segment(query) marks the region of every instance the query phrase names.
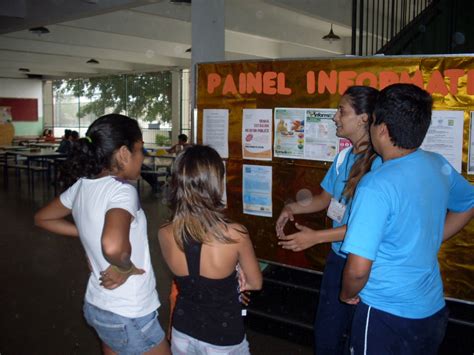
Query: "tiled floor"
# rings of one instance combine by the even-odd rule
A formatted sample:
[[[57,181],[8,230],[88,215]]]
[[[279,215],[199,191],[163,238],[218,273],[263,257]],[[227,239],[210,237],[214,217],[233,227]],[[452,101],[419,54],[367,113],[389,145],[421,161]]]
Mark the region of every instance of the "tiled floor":
[[[94,333],[84,322],[81,308],[88,275],[88,270],[80,243],[78,239],[58,236],[33,227],[33,216],[36,210],[52,198],[53,189],[41,188],[42,183],[37,183],[34,197],[27,190],[27,185],[24,181],[19,185],[12,174],[8,188],[4,186],[2,177],[0,177],[0,285],[0,355],[42,354],[80,354],[91,355],[100,354],[99,342]],[[169,322],[168,294],[171,281],[171,276],[161,257],[156,235],[157,228],[166,219],[168,212],[161,195],[153,195],[144,182],[141,187],[142,204],[148,219],[148,230],[152,257],[161,302],[160,319],[162,326],[167,327]],[[253,354],[312,354],[311,348],[248,330],[248,337]]]

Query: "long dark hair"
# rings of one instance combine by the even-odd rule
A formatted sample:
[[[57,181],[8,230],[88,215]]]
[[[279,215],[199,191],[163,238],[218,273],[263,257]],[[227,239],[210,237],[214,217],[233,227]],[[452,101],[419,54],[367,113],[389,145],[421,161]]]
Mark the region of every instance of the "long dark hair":
[[[347,201],[353,197],[357,186],[362,177],[370,170],[373,161],[377,155],[369,139],[366,141],[358,143],[358,148],[362,150],[360,158],[358,158],[352,167],[343,192],[343,195]],[[366,126],[368,132],[373,119],[372,116],[379,93],[377,89],[366,86],[351,86],[345,92],[343,96],[349,99],[351,105],[357,115],[367,113],[368,119]]]
[[[223,162],[218,153],[211,147],[200,145],[194,145],[184,150],[176,159],[173,165],[169,197],[172,213],[173,232],[175,240],[179,248],[183,250],[185,242],[193,240],[200,243],[216,241],[224,243],[231,243],[235,241],[227,235],[227,225],[232,222],[223,214],[224,206],[222,200],[225,170]]]
[[[85,137],[76,141],[69,156],[67,161],[61,166],[61,179],[67,187],[71,185],[78,179],[82,177],[90,178],[94,178],[104,170],[111,170],[114,166],[115,162],[113,158],[115,153],[120,147],[125,146],[132,152],[135,143],[142,140],[142,133],[136,120],[124,115],[116,114],[109,114],[100,117],[91,124],[88,129]]]

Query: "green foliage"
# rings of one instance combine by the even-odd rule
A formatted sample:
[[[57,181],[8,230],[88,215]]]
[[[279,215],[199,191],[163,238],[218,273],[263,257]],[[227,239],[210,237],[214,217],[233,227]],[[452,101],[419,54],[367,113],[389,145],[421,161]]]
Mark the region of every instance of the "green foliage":
[[[100,116],[107,112],[122,113],[134,118],[140,118],[151,123],[157,119],[168,123],[171,119],[171,72],[159,72],[157,73],[148,73],[133,75],[122,75],[107,77],[102,77],[83,79],[73,79],[58,81],[54,83],[54,88],[57,96],[71,94],[77,97],[85,97],[92,100],[80,108],[82,109],[77,114],[80,119],[91,113],[97,116]]]
[[[155,138],[155,143],[159,146],[171,146],[171,139],[167,136],[159,134],[157,134]]]

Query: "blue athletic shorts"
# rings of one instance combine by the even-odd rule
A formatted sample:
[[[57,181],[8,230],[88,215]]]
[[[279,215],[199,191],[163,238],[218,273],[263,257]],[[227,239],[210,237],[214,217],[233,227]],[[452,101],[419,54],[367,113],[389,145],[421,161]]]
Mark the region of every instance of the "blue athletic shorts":
[[[85,318],[89,325],[95,329],[100,339],[115,352],[119,354],[141,354],[153,348],[163,341],[165,334],[159,323],[157,317],[159,312],[155,311],[145,316],[137,318],[127,318],[99,308],[85,301],[83,309]]]
[[[356,308],[352,325],[351,340],[351,354],[362,355],[398,354],[409,355],[436,355],[444,336],[448,320],[448,309],[445,307],[428,317],[420,319],[412,319],[400,317],[371,307],[361,301]]]

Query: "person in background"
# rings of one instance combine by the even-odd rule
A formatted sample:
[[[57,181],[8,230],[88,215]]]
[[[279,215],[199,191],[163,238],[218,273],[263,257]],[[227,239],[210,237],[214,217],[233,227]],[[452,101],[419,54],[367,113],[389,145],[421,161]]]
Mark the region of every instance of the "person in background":
[[[69,154],[71,151],[72,146],[71,139],[71,135],[72,131],[68,129],[66,129],[59,146],[57,150],[56,151],[63,154]]]
[[[43,138],[45,142],[55,142],[55,138],[51,129],[45,129],[43,132]]]
[[[279,238],[279,243],[283,248],[297,252],[321,243],[332,242],[332,249],[327,258],[320,289],[318,307],[315,322],[314,332],[315,340],[315,352],[319,355],[335,355],[348,353],[348,338],[354,307],[340,302],[339,295],[341,288],[342,271],[346,261],[346,254],[340,250],[345,231],[353,196],[359,181],[365,173],[381,165],[381,158],[377,157],[370,142],[369,133],[369,124],[378,94],[378,90],[364,86],[353,86],[348,88],[341,98],[338,109],[333,119],[336,125],[336,135],[351,141],[352,147],[347,148],[339,153],[321,183],[322,191],[308,201],[298,201],[286,205],[281,212],[276,224],[276,231]],[[329,230],[314,230],[298,224],[294,224],[299,232],[285,237],[284,228],[288,220],[293,221],[295,214],[313,213],[328,208],[328,215],[333,221],[333,228]]]
[[[158,236],[163,257],[174,275],[178,289],[178,293],[172,319],[171,351],[175,355],[208,354],[249,354],[248,343],[246,339],[242,315],[242,307],[239,300],[239,293],[246,290],[259,290],[262,285],[262,277],[249,235],[245,227],[228,219],[223,212],[224,207],[222,200],[224,185],[224,164],[218,153],[211,147],[196,145],[188,148],[178,155],[172,169],[170,200],[172,214],[170,222],[159,229]],[[239,264],[243,276],[240,287],[236,267]]]
[[[188,138],[189,137],[185,134],[181,134],[179,135],[178,136],[178,143],[172,146],[171,148],[167,149],[166,148],[167,153],[174,154],[178,153],[188,147],[192,145],[188,143],[187,144]]]
[[[394,84],[381,91],[375,107],[370,131],[373,148],[383,158],[383,163],[379,168],[368,173],[359,183],[354,199],[345,237],[341,250],[349,255],[344,269],[340,299],[348,304],[357,305],[353,320],[350,345],[352,354],[436,354],[443,339],[448,319],[437,255],[442,242],[453,235],[472,219],[474,211],[474,187],[455,170],[443,156],[420,149],[431,122],[432,99],[428,92],[412,84]]]
[[[73,143],[78,141],[79,139],[79,132],[74,130],[72,131],[71,132],[71,142],[73,142]]]
[[[66,163],[69,176],[64,176],[67,185],[73,184],[63,193],[37,212],[34,219],[36,225],[54,233],[80,238],[90,264],[91,270],[84,302],[84,315],[89,325],[94,328],[101,340],[104,354],[170,354],[169,347],[165,334],[157,320],[157,309],[160,305],[156,288],[155,278],[150,259],[146,217],[140,205],[136,188],[126,181],[138,179],[143,158],[143,147],[142,134],[136,120],[116,113],[99,117],[89,128],[85,137],[79,140]],[[72,214],[74,224],[67,217]]]

